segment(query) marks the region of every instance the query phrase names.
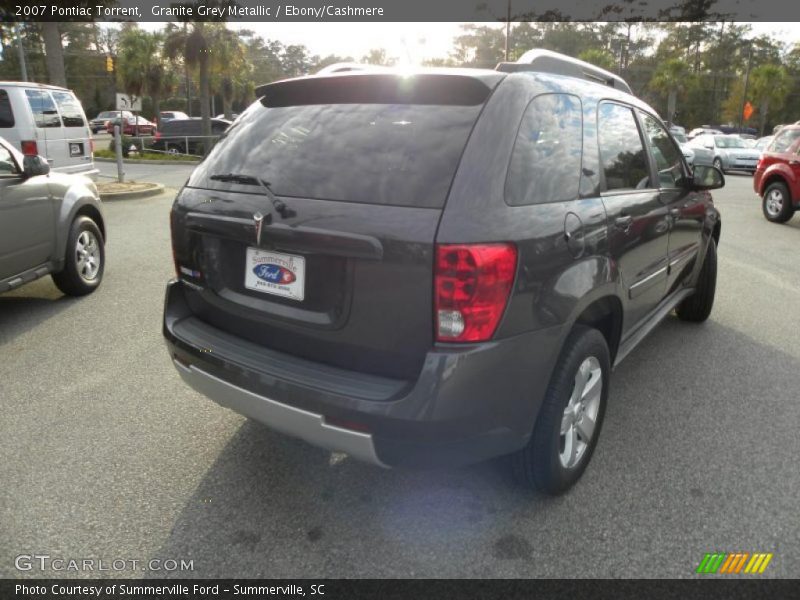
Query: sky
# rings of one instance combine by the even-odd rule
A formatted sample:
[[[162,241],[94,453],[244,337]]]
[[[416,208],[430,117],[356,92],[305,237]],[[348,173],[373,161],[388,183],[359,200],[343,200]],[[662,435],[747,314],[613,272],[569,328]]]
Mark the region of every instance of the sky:
[[[453,46],[453,39],[461,32],[460,23],[319,23],[315,22],[305,23],[284,22],[279,24],[268,22],[249,22],[245,23],[228,23],[232,29],[251,29],[264,38],[277,40],[285,45],[294,44],[305,44],[311,54],[323,56],[334,54],[345,57],[350,56],[358,60],[372,49],[385,48],[389,57],[397,57],[401,62],[420,63],[424,59],[448,56]],[[768,34],[783,41],[792,42],[800,41],[800,27],[795,23],[779,22],[765,23],[751,23],[753,35]],[[145,29],[157,29],[163,27],[164,23],[139,23]],[[495,24],[500,29],[503,24]]]

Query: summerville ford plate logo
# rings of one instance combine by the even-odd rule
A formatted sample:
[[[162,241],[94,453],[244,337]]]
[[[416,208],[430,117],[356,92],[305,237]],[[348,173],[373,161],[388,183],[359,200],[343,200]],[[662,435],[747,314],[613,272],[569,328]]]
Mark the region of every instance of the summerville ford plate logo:
[[[771,561],[773,557],[773,553],[759,553],[737,552],[735,553],[706,553],[698,566],[696,570],[696,574],[760,574],[764,572]]]
[[[253,272],[258,278],[268,282],[287,285],[294,282],[296,279],[296,275],[290,270],[277,264],[262,264],[257,265],[253,268]]]

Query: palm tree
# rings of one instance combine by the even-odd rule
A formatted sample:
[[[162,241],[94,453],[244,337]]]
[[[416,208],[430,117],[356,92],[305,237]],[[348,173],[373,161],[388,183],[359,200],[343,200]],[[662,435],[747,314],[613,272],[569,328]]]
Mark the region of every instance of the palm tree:
[[[170,24],[167,28],[164,49],[165,55],[171,59],[182,58],[187,68],[198,70],[201,116],[202,121],[201,128],[203,136],[211,136],[210,109],[210,82],[211,46],[207,33],[208,24],[198,20],[198,22],[184,23],[183,28]]]
[[[683,61],[679,59],[669,59],[660,64],[656,71],[650,85],[655,90],[667,94],[668,100],[666,121],[672,122],[676,113],[676,105],[677,95],[685,89],[689,70],[688,65]]]
[[[788,74],[783,67],[773,64],[765,64],[754,69],[751,75],[752,96],[759,108],[760,134],[763,137],[769,108],[779,110],[783,105],[789,93],[791,84]]]
[[[223,111],[226,119],[232,119],[232,104],[234,100],[243,99],[247,92],[252,67],[246,59],[246,51],[237,34],[220,23],[207,24],[207,32],[211,48],[212,89],[216,92],[221,92],[223,103]]]

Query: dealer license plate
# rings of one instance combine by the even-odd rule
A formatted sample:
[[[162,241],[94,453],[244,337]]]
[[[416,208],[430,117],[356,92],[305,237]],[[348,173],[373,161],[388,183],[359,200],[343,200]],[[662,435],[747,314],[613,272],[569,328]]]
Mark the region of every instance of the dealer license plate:
[[[305,272],[305,257],[268,251],[258,248],[248,247],[246,253],[245,276],[245,288],[265,293],[300,301],[304,300]]]

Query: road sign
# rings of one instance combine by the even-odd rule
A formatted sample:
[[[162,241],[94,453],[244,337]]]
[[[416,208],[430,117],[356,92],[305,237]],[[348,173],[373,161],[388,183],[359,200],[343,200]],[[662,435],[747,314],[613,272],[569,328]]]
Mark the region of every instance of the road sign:
[[[132,97],[126,94],[116,93],[116,110],[141,111],[142,109],[142,102],[140,97]]]
[[[746,101],[743,111],[743,116],[745,120],[749,120],[752,115],[754,111],[752,104],[748,101],[747,103]]]

